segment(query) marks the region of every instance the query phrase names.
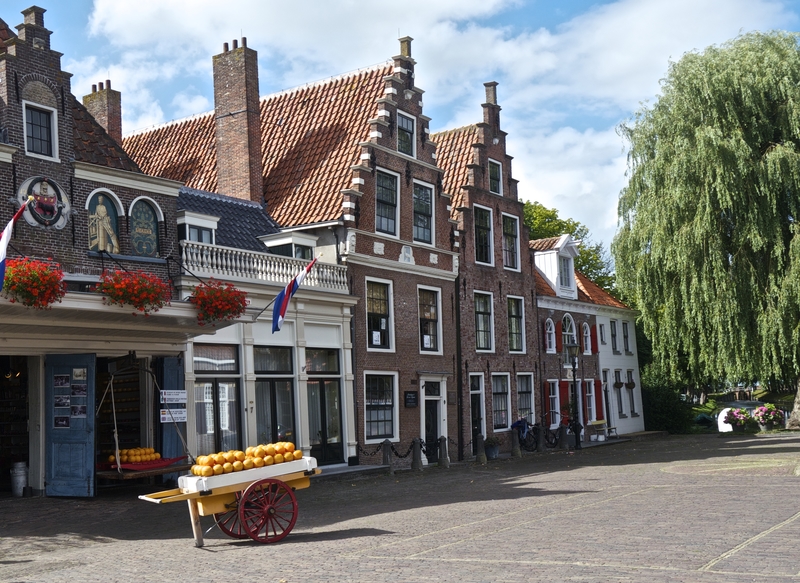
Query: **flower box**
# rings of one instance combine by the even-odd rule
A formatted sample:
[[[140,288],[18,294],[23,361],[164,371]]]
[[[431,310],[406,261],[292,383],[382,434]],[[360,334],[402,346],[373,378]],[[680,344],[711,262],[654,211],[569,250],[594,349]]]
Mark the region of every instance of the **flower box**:
[[[105,296],[104,302],[114,305],[124,306],[128,305],[147,315],[158,310],[169,302],[171,294],[170,286],[156,275],[139,271],[129,272],[125,271],[103,272],[95,290]]]
[[[66,293],[67,287],[63,279],[63,273],[58,264],[27,258],[21,259],[8,259],[2,291],[2,295],[14,303],[18,302],[27,307],[38,309],[49,309],[53,303],[60,302]]]
[[[197,317],[199,325],[214,324],[214,322],[236,319],[244,313],[248,302],[246,292],[240,290],[231,284],[218,281],[212,278],[196,287],[189,301],[194,304],[198,311]]]

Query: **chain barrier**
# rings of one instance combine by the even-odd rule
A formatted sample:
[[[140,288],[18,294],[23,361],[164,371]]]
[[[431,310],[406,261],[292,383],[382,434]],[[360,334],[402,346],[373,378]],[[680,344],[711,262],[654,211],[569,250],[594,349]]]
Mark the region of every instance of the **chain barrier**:
[[[404,454],[400,454],[396,449],[393,443],[391,446],[391,450],[397,458],[403,459],[409,456],[411,453],[413,449],[413,441],[409,446],[408,451]]]
[[[357,451],[363,455],[370,457],[377,455],[382,449],[382,444],[378,444],[375,450],[371,452],[370,452],[366,450],[359,444],[357,444]]]

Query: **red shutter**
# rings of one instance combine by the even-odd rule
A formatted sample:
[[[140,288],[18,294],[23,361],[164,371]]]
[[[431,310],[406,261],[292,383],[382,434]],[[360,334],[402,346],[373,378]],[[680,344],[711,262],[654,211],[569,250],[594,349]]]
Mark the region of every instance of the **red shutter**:
[[[560,406],[563,411],[568,411],[570,398],[569,393],[569,381],[563,380],[559,384],[560,389],[559,394],[560,402]],[[564,413],[559,419],[562,424],[565,421],[567,417]]]
[[[591,328],[591,332],[592,354],[599,354],[599,349],[597,331],[597,326],[592,324]]]
[[[595,409],[597,412],[597,420],[605,420],[605,415],[603,409],[603,403],[604,401],[602,391],[602,382],[599,378],[594,380],[595,390]]]
[[[556,352],[561,354],[562,350],[562,325],[561,321],[555,322],[555,338]]]

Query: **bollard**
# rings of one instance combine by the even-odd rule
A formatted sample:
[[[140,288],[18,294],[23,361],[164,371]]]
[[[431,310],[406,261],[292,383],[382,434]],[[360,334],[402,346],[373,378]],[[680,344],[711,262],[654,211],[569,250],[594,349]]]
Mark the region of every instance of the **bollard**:
[[[569,446],[566,428],[562,423],[558,428],[559,434],[559,450],[568,450]]]
[[[415,438],[412,442],[412,448],[413,448],[411,469],[421,471],[423,467],[422,464],[421,446],[419,438]]]
[[[511,452],[512,457],[518,457],[518,458],[522,457],[521,447],[520,447],[518,431],[516,429],[512,429],[511,434],[512,447]]]
[[[392,464],[392,460],[391,443],[389,439],[385,439],[382,443],[383,465],[388,466],[388,470],[389,474],[394,474],[394,470]]]
[[[485,451],[484,436],[481,434],[477,434],[477,448],[476,461],[482,465],[486,465],[487,461]]]
[[[446,468],[450,467],[447,444],[447,438],[444,436],[440,436],[439,441],[439,456],[438,463],[439,467]]]
[[[542,452],[545,450],[544,435],[544,430],[541,426],[537,424],[533,430],[536,431],[537,452]]]

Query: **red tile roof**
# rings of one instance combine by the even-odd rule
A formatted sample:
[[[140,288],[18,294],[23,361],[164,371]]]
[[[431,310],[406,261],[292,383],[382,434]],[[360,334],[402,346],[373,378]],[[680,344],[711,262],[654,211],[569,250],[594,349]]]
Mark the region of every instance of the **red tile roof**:
[[[582,273],[576,270],[575,272],[576,280],[580,295],[581,291],[587,299],[582,301],[587,301],[594,304],[607,306],[624,309],[630,309],[629,306],[618,300],[601,288]]]
[[[443,191],[452,196],[451,209],[451,218],[457,218],[458,213],[456,209],[464,205],[464,192],[461,187],[467,185],[469,173],[468,165],[473,163],[474,157],[472,145],[478,141],[478,129],[476,125],[471,125],[434,134],[430,138],[437,146],[437,165],[444,170],[443,179]]]
[[[555,292],[537,267],[534,271],[535,282],[537,295],[546,296],[557,297]]]
[[[83,105],[73,98],[72,100],[74,151],[75,159],[79,161],[117,169],[140,173],[140,169],[117,142],[109,136],[105,129],[99,124]]]
[[[560,239],[560,237],[549,237],[551,238],[538,239],[529,241],[530,248],[536,251],[548,251],[554,249],[556,245]]]
[[[367,121],[377,116],[377,99],[384,96],[384,77],[393,74],[393,64],[387,64],[264,97],[260,102],[264,191],[269,214],[282,226],[309,224],[339,219],[342,214],[342,200],[340,191],[350,187],[352,175],[350,166],[358,164],[361,151],[357,143],[368,140],[370,127]],[[127,136],[122,140],[126,149],[146,173],[181,181],[190,187],[213,192],[217,192],[214,113],[210,112]]]

